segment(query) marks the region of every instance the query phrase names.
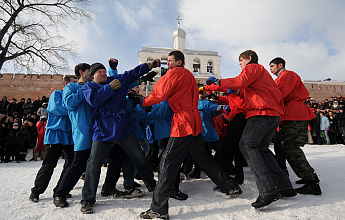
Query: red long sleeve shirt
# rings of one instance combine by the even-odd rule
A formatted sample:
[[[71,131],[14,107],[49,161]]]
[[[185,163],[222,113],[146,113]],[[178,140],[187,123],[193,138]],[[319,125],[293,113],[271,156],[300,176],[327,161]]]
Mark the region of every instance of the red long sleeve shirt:
[[[171,137],[182,137],[190,135],[196,136],[201,133],[202,133],[203,129],[201,117],[198,108],[199,90],[195,79],[192,73],[188,70],[182,67],[175,67],[167,72],[156,84],[151,95],[145,98],[143,102],[143,106],[151,106],[167,99],[174,113],[171,126]]]
[[[252,63],[245,66],[242,71],[238,76],[234,78],[222,79],[220,86],[222,88],[229,88],[234,90],[241,89],[241,92],[243,92],[246,109],[247,111],[246,118],[259,115],[278,116],[284,115],[284,104],[282,94],[271,76],[265,68],[261,65]]]

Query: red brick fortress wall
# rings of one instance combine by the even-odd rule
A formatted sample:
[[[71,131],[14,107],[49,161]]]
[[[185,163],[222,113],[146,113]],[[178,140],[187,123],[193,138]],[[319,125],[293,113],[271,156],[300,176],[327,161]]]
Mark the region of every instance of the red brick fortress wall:
[[[63,76],[61,75],[46,75],[40,74],[42,75],[32,74],[0,74],[0,98],[6,95],[9,101],[16,97],[18,102],[22,98],[26,98],[24,99],[31,98],[33,101],[38,96],[42,97],[43,96],[49,97],[54,90],[63,89],[63,82],[62,84]]]
[[[325,99],[329,99],[331,97],[336,97],[340,96],[345,97],[345,83],[344,81],[344,85],[340,84],[332,84],[331,82],[328,84],[322,83],[318,84],[316,81],[316,83],[312,83],[304,82],[304,84],[308,90],[310,94],[309,96],[313,98],[315,100],[320,102]]]

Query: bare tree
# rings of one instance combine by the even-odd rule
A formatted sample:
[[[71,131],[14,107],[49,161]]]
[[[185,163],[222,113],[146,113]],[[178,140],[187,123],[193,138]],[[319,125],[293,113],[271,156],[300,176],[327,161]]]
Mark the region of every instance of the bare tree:
[[[87,8],[90,0],[0,0],[0,70],[2,69],[5,62],[9,62],[12,69],[24,69],[29,73],[35,72],[40,73],[50,72],[59,74],[68,69],[68,60],[77,56],[77,50],[75,42],[67,42],[60,33],[67,27],[71,20],[89,21],[91,18],[91,13]]]

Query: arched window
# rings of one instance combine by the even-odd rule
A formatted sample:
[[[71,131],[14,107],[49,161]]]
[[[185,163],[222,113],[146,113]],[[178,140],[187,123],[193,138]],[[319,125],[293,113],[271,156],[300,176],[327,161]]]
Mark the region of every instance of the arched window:
[[[196,74],[200,74],[200,59],[198,58],[194,58],[193,61],[193,73]]]
[[[213,61],[211,60],[210,59],[207,63],[207,72],[208,74],[212,74],[213,72]]]

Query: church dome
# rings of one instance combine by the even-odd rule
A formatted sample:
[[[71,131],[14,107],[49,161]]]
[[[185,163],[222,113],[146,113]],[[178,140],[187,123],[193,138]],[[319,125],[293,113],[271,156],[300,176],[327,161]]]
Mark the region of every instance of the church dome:
[[[179,37],[185,38],[186,37],[186,33],[183,29],[179,28],[177,28],[173,33],[172,37],[174,38]]]

